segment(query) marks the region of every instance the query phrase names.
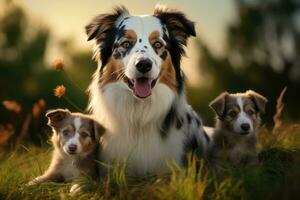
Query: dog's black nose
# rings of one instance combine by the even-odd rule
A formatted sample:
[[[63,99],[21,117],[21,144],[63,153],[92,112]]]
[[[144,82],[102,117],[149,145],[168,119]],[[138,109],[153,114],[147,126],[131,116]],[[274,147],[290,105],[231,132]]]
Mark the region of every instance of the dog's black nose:
[[[70,150],[68,151],[72,153],[76,152],[77,148],[77,145],[75,144],[70,144],[68,148]]]
[[[142,59],[144,60],[140,60],[136,65],[137,70],[142,73],[146,73],[150,71],[152,67],[152,61],[149,59]]]
[[[241,129],[244,131],[249,131],[250,127],[251,126],[247,123],[243,123],[242,125],[241,123]]]

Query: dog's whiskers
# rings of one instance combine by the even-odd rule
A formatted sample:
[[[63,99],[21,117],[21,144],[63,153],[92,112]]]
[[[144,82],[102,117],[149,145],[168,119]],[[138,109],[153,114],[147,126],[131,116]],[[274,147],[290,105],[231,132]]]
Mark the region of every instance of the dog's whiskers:
[[[115,77],[116,75],[116,80],[120,80],[119,77],[124,75],[125,77],[124,70],[125,69],[120,68],[122,69],[119,69],[113,72],[108,75],[104,76],[100,76],[99,79],[99,81],[102,81],[107,79],[111,79]]]
[[[121,72],[121,73],[124,72],[124,69],[122,68],[115,70],[112,74],[118,73]]]
[[[117,80],[121,80],[125,77],[125,73],[123,72],[119,74],[117,78]]]

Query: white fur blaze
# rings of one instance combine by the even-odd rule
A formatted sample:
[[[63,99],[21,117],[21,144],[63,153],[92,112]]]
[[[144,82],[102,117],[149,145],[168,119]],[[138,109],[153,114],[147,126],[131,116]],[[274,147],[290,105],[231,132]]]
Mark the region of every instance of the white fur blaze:
[[[246,124],[245,123],[250,125],[250,129],[249,132],[252,132],[253,130],[253,125],[252,121],[249,117],[244,111],[244,105],[243,101],[241,97],[238,97],[237,100],[237,102],[240,108],[240,113],[238,115],[236,120],[234,124],[234,131],[238,133],[243,132],[242,128],[241,127],[242,124]]]
[[[80,141],[80,135],[79,131],[81,126],[81,119],[80,117],[76,117],[74,120],[75,134],[70,138],[69,139],[65,144],[63,148],[66,153],[68,154],[68,149],[70,145],[76,145],[77,148],[75,153],[77,154],[82,152],[82,145]]]

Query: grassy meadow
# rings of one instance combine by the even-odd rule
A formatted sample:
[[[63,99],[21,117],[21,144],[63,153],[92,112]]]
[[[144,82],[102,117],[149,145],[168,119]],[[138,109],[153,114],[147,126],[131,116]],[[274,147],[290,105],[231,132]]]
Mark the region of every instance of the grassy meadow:
[[[208,163],[204,160],[197,161],[200,165],[196,165],[195,159],[190,159],[189,167],[185,170],[171,164],[172,174],[169,176],[147,177],[138,178],[134,177],[129,177],[125,175],[123,166],[109,166],[110,172],[108,176],[99,180],[92,180],[88,178],[78,180],[83,186],[82,191],[73,196],[68,195],[72,183],[45,183],[28,187],[24,185],[32,179],[40,174],[47,168],[50,161],[52,148],[47,145],[43,148],[20,146],[19,150],[12,152],[8,152],[2,151],[0,155],[0,199],[215,199],[299,199],[300,195],[299,187],[300,183],[300,126],[295,125],[282,125],[272,132],[263,127],[259,133],[259,145],[258,143],[260,163],[257,166],[245,168],[235,168],[228,166],[224,174],[216,175],[211,169]]]
[[[203,79],[201,84],[187,87],[188,101],[203,118],[204,124],[213,125],[213,113],[208,106],[209,102],[222,92],[227,91],[231,93],[240,92],[252,89],[268,98],[267,111],[263,118],[263,124],[258,134],[259,165],[240,169],[228,165],[223,174],[215,174],[210,165],[205,159],[191,158],[187,169],[182,169],[170,162],[172,174],[152,177],[130,177],[125,175],[124,170],[125,166],[109,166],[108,176],[93,180],[87,177],[80,180],[83,189],[73,197],[69,193],[72,183],[45,183],[28,187],[26,183],[43,173],[49,165],[52,151],[51,144],[45,141],[49,138],[45,113],[48,109],[67,108],[73,111],[84,112],[89,99],[86,91],[97,64],[91,59],[92,51],[89,45],[76,47],[76,42],[84,32],[83,27],[87,24],[80,24],[74,17],[73,5],[79,6],[75,2],[59,1],[67,6],[57,8],[56,12],[48,12],[44,14],[53,18],[61,11],[66,17],[61,19],[67,24],[73,24],[67,18],[75,20],[74,26],[82,28],[82,34],[75,31],[73,36],[57,37],[54,30],[58,28],[41,21],[30,7],[37,6],[30,1],[7,0],[0,3],[0,200],[17,199],[35,200],[58,199],[168,199],[197,199],[214,200],[225,199],[274,200],[279,199],[300,200],[300,94],[300,19],[300,5],[298,0],[272,0],[264,1],[254,0],[250,1],[242,0],[228,1],[233,2],[235,17],[224,29],[224,43],[222,48],[224,53],[219,55],[210,45],[209,41],[200,33],[194,42],[199,59],[193,70]],[[211,6],[208,17],[196,22],[197,30],[202,30],[202,24],[211,24],[208,20],[213,17],[216,8]],[[136,1],[132,4],[124,1],[131,11],[140,13],[146,5]],[[49,62],[52,48],[58,50],[53,63]],[[94,7],[105,8],[107,1],[98,0]],[[198,7],[200,1],[195,1],[189,5],[200,14]],[[186,8],[183,12],[194,20],[193,11]],[[278,95],[284,87],[288,88],[288,93],[285,88],[277,100]],[[27,3],[29,7],[24,7],[22,2]],[[89,9],[84,12],[92,13]],[[218,17],[225,17],[218,13]],[[48,8],[46,4],[41,7]]]

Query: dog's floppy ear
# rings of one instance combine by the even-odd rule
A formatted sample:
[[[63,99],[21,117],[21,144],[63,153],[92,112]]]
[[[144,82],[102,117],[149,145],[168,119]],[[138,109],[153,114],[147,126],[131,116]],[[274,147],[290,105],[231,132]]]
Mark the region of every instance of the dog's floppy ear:
[[[265,114],[265,110],[266,104],[268,101],[265,97],[252,90],[247,91],[246,93],[253,101],[254,102],[258,112],[263,114],[264,112]]]
[[[226,98],[229,94],[228,92],[224,92],[221,94],[212,101],[211,101],[209,105],[219,117],[222,117],[224,115],[225,109]]]
[[[99,140],[104,133],[105,133],[105,129],[101,124],[94,120],[93,122],[93,126],[96,140]]]
[[[116,7],[112,13],[106,14],[101,14],[95,17],[89,24],[85,26],[86,33],[88,37],[88,41],[89,41],[95,38],[97,39],[97,42],[102,42],[100,41],[105,39],[110,33],[111,35],[111,28],[112,30],[115,26],[115,23],[118,19],[120,16],[129,14],[128,10],[123,6],[118,6],[120,7]]]
[[[103,14],[96,16],[87,26],[86,24],[85,30],[88,37],[88,41],[95,39],[97,44],[98,44],[100,49],[98,50],[97,51],[95,55],[99,55],[102,63],[102,67],[104,67],[108,61],[108,60],[112,53],[112,49],[114,41],[116,36],[117,30],[117,28],[115,24],[118,19],[122,16],[130,15],[129,14],[128,10],[123,6],[119,6],[121,7],[116,7],[112,13],[107,14]]]
[[[166,25],[169,34],[172,34],[175,38],[180,44],[185,45],[187,44],[187,39],[191,36],[196,36],[194,22],[190,21],[185,15],[185,14],[177,10],[164,7],[164,6],[159,5],[155,7],[154,16],[158,17],[164,25]]]
[[[55,110],[51,110],[47,111],[45,116],[48,118],[48,125],[52,126],[54,127],[58,125],[67,117],[71,114],[69,110],[67,109],[53,109]]]

